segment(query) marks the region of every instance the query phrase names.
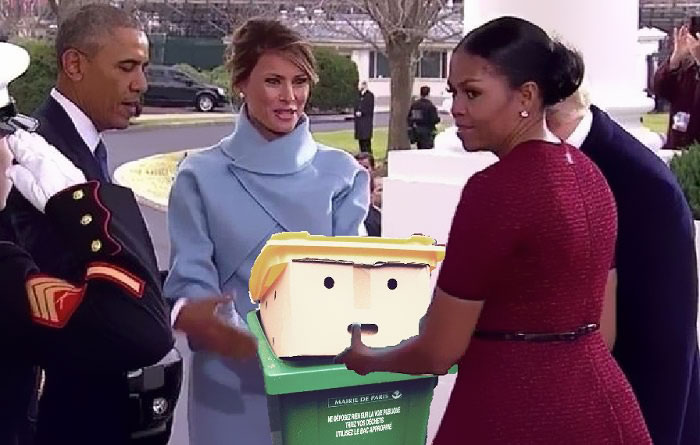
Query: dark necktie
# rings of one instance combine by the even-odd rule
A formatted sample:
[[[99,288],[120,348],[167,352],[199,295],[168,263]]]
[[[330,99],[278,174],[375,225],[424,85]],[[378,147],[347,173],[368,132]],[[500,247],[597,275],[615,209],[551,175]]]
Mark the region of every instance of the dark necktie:
[[[106,182],[111,183],[111,180],[108,167],[107,159],[107,155],[106,148],[102,140],[101,139],[95,150],[94,156],[97,160],[101,170],[103,178]]]

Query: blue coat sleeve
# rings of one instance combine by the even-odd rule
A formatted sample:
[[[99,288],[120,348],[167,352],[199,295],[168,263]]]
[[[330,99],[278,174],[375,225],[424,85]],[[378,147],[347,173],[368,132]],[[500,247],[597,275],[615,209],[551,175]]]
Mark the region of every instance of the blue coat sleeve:
[[[363,224],[368,212],[370,200],[369,174],[364,168],[358,169],[350,185],[342,192],[333,199],[333,236],[355,236],[360,234],[364,229]]]
[[[171,267],[163,290],[167,298],[175,300],[182,298],[205,298],[217,296],[221,294],[219,275],[213,259],[214,247],[210,234],[206,216],[206,208],[197,179],[192,170],[188,168],[182,168],[176,177],[171,192],[168,209],[168,226],[171,243]]]

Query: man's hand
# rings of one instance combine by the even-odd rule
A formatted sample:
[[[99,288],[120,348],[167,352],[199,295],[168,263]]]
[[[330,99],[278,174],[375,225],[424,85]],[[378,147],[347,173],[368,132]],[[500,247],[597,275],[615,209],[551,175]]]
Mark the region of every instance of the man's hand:
[[[51,197],[63,190],[74,185],[86,182],[85,175],[54,147],[46,142],[39,134],[19,130],[6,138],[7,145],[18,164],[13,165],[7,170],[7,174],[21,194],[39,210],[43,212],[47,202]]]
[[[225,357],[235,359],[246,359],[255,357],[257,350],[257,340],[253,335],[243,329],[228,324],[216,314],[216,310],[219,305],[231,302],[231,298],[210,298],[212,299],[188,301],[181,309],[174,324],[175,329],[184,332],[192,343],[198,347]]]

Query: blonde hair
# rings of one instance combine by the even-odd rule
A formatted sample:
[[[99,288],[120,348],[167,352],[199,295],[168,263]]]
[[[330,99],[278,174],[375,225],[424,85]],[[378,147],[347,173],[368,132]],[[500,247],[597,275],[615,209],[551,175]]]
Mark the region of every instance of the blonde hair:
[[[317,83],[319,79],[317,74],[316,61],[309,43],[303,39],[300,34],[276,20],[262,19],[250,19],[234,32],[231,44],[227,50],[226,65],[232,75],[232,83],[234,87],[247,80],[262,55],[267,52],[276,51],[284,54],[308,76],[312,84]]]
[[[589,82],[584,78],[583,82],[575,92],[565,99],[558,103],[548,107],[546,111],[548,119],[555,119],[561,121],[571,121],[582,118],[589,109],[592,103],[589,86]]]

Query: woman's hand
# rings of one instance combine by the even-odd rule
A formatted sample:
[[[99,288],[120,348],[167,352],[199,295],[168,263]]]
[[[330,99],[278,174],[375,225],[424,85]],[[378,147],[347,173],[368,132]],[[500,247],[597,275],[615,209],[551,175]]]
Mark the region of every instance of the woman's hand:
[[[373,371],[372,367],[372,363],[375,358],[372,349],[363,344],[361,338],[361,326],[358,324],[353,324],[351,334],[351,346],[339,354],[335,359],[335,363],[344,363],[347,369],[355,371],[358,375],[365,375]]]
[[[192,342],[200,348],[225,357],[237,360],[243,360],[255,357],[257,353],[257,340],[252,334],[241,328],[228,323],[216,313],[218,306],[232,302],[232,297],[221,297],[198,300],[190,300],[185,303],[178,315],[174,325],[175,329],[184,332]]]

